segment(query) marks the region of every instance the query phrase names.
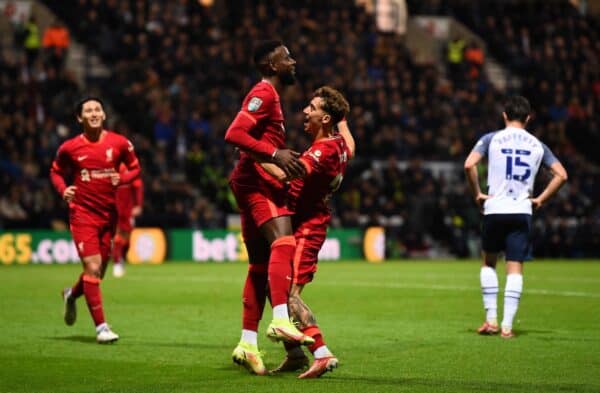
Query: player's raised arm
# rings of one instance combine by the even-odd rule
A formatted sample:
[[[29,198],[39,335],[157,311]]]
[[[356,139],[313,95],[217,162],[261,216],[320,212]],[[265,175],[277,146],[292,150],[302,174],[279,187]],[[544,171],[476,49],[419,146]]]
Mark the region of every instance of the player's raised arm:
[[[348,126],[347,120],[344,118],[337,124],[337,128],[339,133],[344,139],[347,145],[349,150],[351,153],[351,157],[348,158],[353,158],[355,154],[355,141],[352,135]]]

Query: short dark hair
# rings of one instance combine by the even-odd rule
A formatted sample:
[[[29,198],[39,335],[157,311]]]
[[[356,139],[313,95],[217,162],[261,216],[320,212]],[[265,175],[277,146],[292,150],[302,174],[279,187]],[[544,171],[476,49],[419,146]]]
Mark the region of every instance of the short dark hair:
[[[76,105],[75,110],[75,115],[79,117],[81,115],[83,107],[84,104],[90,101],[96,101],[100,103],[103,109],[105,107],[103,102],[100,98],[92,96],[88,96],[79,101]]]
[[[524,97],[519,95],[515,95],[507,98],[504,104],[504,111],[509,121],[519,121],[524,123],[527,119],[527,118],[531,113],[531,107],[529,101]]]
[[[253,53],[253,61],[257,69],[262,72],[264,67],[267,56],[272,52],[278,47],[284,44],[279,40],[262,40],[255,43]]]
[[[344,118],[348,114],[350,107],[348,102],[342,94],[337,90],[329,86],[322,86],[316,90],[313,96],[321,98],[323,102],[322,109],[326,112],[331,115],[333,124],[336,124]]]

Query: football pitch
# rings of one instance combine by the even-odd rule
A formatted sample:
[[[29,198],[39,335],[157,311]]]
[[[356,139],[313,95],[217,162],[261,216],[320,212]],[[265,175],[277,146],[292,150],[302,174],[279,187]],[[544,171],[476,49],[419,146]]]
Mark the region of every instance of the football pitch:
[[[479,284],[479,262],[401,261],[375,265],[364,262],[321,263],[315,282],[306,287],[304,297],[315,313],[328,345],[341,361],[338,369],[316,380],[298,380],[295,373],[263,377],[254,376],[231,362],[231,352],[239,340],[241,325],[241,290],[247,267],[243,263],[177,264],[128,266],[126,277],[117,280],[108,274],[102,285],[106,318],[122,339],[112,345],[96,345],[93,326],[83,298],[78,299],[78,321],[72,328],[65,325],[62,319],[61,287],[71,285],[82,269],[77,265],[0,266],[0,392],[414,392],[600,392],[600,262],[537,261],[525,265],[524,292],[514,326],[515,340],[479,336],[473,332],[484,320]],[[285,356],[282,347],[268,341],[263,333],[272,315],[268,306],[260,329],[259,342],[268,368],[274,368]],[[500,294],[499,311],[502,316],[504,267],[499,263]]]

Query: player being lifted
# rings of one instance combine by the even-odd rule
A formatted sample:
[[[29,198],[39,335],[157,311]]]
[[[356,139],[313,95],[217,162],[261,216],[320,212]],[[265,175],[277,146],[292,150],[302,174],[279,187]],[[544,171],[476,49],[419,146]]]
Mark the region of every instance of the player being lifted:
[[[504,298],[504,315],[501,326],[501,337],[508,338],[515,337],[512,328],[513,320],[518,308],[523,285],[523,261],[531,259],[531,224],[532,210],[540,208],[567,181],[567,172],[548,147],[525,129],[530,118],[531,108],[528,100],[521,96],[513,96],[508,98],[502,115],[505,123],[504,129],[486,134],[478,141],[466,160],[464,166],[468,183],[475,201],[482,209],[484,214],[482,232],[483,261],[480,273],[483,301],[486,312],[486,320],[478,330],[478,334],[495,334],[499,332],[497,317],[498,278],[495,270],[498,254],[504,250],[507,276]],[[532,197],[535,178],[541,164],[549,168],[553,175],[552,179],[537,197]],[[488,158],[488,193],[482,193],[478,179],[477,165],[486,154]]]
[[[315,378],[337,367],[338,360],[327,347],[313,313],[300,296],[305,286],[311,282],[317,269],[318,254],[324,242],[331,215],[327,202],[331,194],[338,189],[343,179],[348,160],[354,155],[355,143],[344,118],[349,111],[349,104],[340,92],[327,85],[316,90],[310,102],[303,111],[305,117],[304,130],[314,138],[311,146],[299,158],[306,168],[306,175],[293,180],[289,185],[288,207],[293,211],[292,222],[296,244],[296,249],[293,261],[294,267],[294,274],[289,303],[290,312],[301,331],[316,341],[308,347],[315,359],[310,368],[298,378]],[[305,368],[309,361],[301,347],[296,343],[285,343],[287,354],[286,359],[272,372],[293,371]],[[263,167],[281,181],[287,181],[291,178],[273,164],[263,164]],[[336,123],[339,133],[334,132]]]
[[[253,156],[275,163],[289,176],[297,176],[304,173],[304,167],[298,159],[299,154],[285,148],[285,136],[284,119],[278,91],[295,82],[295,62],[288,50],[279,40],[259,42],[254,49],[254,62],[262,78],[245,97],[240,111],[226,132],[225,141],[241,149],[240,158],[230,177],[230,186],[235,196],[241,215],[242,233],[249,257],[249,268],[243,291],[242,338],[232,354],[233,360],[255,374],[263,375],[267,373],[257,345],[257,332],[267,298],[267,286],[269,286],[271,303],[273,307],[273,319],[267,330],[267,335],[270,339],[312,344],[314,340],[297,329],[289,319],[288,302],[292,273],[292,261],[296,245],[289,217],[291,213],[285,204],[286,193],[284,187],[274,179],[254,160]]]
[[[103,123],[106,117],[102,102],[97,98],[91,97],[83,100],[76,106],[76,115],[83,128],[82,133],[66,141],[60,146],[50,171],[51,180],[56,190],[69,205],[70,215],[70,230],[83,265],[83,272],[73,286],[63,290],[64,309],[64,320],[67,325],[74,325],[76,318],[76,299],[83,294],[96,327],[96,339],[98,343],[106,343],[118,340],[119,336],[113,332],[105,321],[100,288],[100,283],[105,273],[111,250],[111,241],[114,235],[117,216],[115,201],[115,189],[120,184],[128,184],[140,176],[140,167],[132,145],[125,137],[103,128]],[[126,174],[120,175],[118,169],[122,162],[129,170]],[[65,181],[67,176],[73,177],[73,184],[68,186]]]
[[[142,211],[143,195],[143,184],[140,177],[127,184],[120,184],[117,188],[116,193],[117,221],[116,234],[113,240],[112,258],[113,260],[113,276],[119,278],[125,275],[125,257],[129,248],[130,236],[134,226],[136,217],[140,215]],[[122,176],[127,176],[128,168],[122,163],[119,171]]]

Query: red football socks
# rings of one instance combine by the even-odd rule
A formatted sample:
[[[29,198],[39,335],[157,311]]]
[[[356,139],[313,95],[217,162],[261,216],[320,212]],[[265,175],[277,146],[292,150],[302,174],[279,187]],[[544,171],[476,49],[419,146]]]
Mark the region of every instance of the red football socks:
[[[116,235],[114,239],[114,242],[112,250],[112,254],[113,262],[116,263],[120,263],[123,261],[124,255],[124,251],[127,246],[127,241],[122,237],[118,235]]]
[[[267,295],[268,280],[267,263],[261,264],[249,264],[248,272],[243,292],[243,314],[242,321],[243,329],[254,331],[258,331],[258,325],[262,317]]]
[[[322,334],[318,326],[314,325],[313,326],[309,326],[301,330],[304,334],[314,338],[315,342],[315,343],[307,347],[310,350],[312,354],[313,353],[320,347],[325,345]]]
[[[75,283],[71,289],[71,294],[70,296],[75,299],[79,297],[83,294],[83,278],[84,274],[82,273],[79,277],[77,282]]]
[[[82,278],[83,284],[83,291],[86,301],[88,308],[96,326],[97,326],[105,322],[103,311],[101,294],[100,287],[100,279],[95,277],[84,274]]]
[[[293,273],[292,262],[296,245],[294,236],[285,236],[275,240],[271,245],[271,252],[268,271],[269,286],[271,297],[272,305],[275,306],[288,303],[289,292]]]

